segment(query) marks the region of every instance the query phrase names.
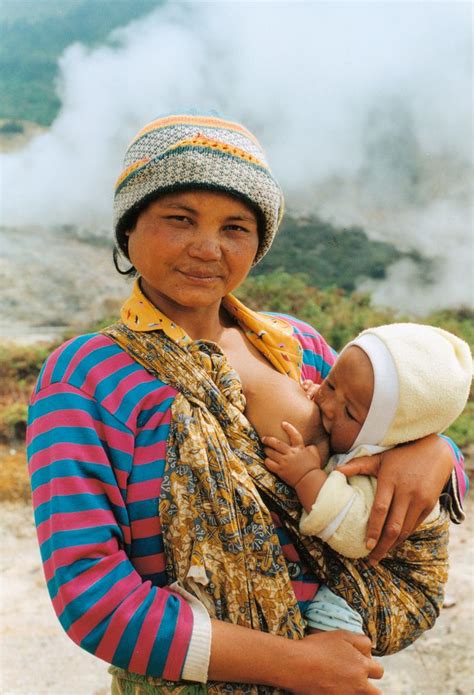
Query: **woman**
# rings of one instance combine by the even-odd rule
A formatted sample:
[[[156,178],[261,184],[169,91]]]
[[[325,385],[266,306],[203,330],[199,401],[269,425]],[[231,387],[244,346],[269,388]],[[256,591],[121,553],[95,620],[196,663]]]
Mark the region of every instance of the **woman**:
[[[250,691],[283,689],[304,693],[379,693],[368,679],[381,677],[382,667],[372,660],[369,639],[341,631],[305,637],[301,610],[317,591],[316,569],[325,581],[336,565],[321,552],[305,545],[295,530],[300,509],[293,493],[263,468],[260,444],[243,411],[256,389],[267,388],[268,397],[282,402],[282,418],[305,422],[310,401],[300,398],[300,377],[322,380],[333,362],[333,353],[315,330],[295,320],[264,317],[252,312],[229,295],[270,247],[283,212],[282,195],[256,139],[241,125],[205,116],[169,116],[145,126],[129,146],[115,195],[117,245],[139,277],[117,323],[100,334],[81,336],[60,347],[45,364],[32,399],[29,432],[29,459],[37,528],[48,587],[61,624],[73,640],[87,650],[114,665],[114,693],[158,693],[186,686],[197,692]],[[458,492],[451,447],[443,439],[431,437],[383,455],[376,511],[371,524],[374,563],[397,541],[406,537],[433,506],[447,480],[451,501]]]

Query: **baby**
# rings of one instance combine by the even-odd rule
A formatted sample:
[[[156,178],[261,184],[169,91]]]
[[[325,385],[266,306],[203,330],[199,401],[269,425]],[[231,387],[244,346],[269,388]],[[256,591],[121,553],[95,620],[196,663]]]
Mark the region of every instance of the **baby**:
[[[366,543],[367,523],[375,496],[376,478],[365,476],[346,477],[338,469],[353,458],[380,452],[399,444],[444,431],[459,415],[465,406],[469,393],[472,376],[472,357],[467,343],[440,328],[406,323],[399,323],[366,330],[344,348],[328,376],[319,387],[309,382],[304,383],[308,396],[319,406],[322,424],[328,438],[332,456],[327,460],[324,442],[320,436],[317,442],[306,446],[299,429],[287,422],[281,424],[289,439],[289,444],[274,436],[263,436],[267,467],[295,490],[304,509],[299,528],[304,534],[318,536],[339,553],[352,559],[367,556],[371,550]],[[319,629],[333,629],[338,627],[360,631],[362,624],[356,613],[324,586],[318,593],[306,616],[310,626]],[[438,504],[423,523],[428,524],[439,516]]]

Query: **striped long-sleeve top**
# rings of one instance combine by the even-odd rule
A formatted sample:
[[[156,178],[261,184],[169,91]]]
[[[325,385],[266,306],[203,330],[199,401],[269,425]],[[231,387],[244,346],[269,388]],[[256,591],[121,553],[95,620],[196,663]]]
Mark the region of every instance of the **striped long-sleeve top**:
[[[64,630],[80,646],[103,660],[133,672],[174,680],[199,678],[199,662],[208,655],[210,637],[207,626],[195,604],[167,586],[158,503],[165,464],[171,407],[177,392],[151,375],[109,338],[99,333],[77,337],[58,348],[44,364],[29,406],[28,455],[37,530],[46,581],[55,611]],[[319,383],[326,376],[336,356],[317,332],[306,324],[286,316],[303,348],[303,377]],[[317,592],[317,580],[301,562],[297,552],[275,516],[275,523],[297,599],[303,610]],[[456,449],[456,495],[462,497],[466,487],[460,455]]]

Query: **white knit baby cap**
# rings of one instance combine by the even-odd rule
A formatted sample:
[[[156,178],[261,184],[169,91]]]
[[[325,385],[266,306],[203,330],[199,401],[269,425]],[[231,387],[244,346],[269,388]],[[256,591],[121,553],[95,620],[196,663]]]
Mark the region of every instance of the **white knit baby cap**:
[[[362,349],[368,356],[372,366],[374,378],[374,388],[368,413],[360,431],[351,448],[355,449],[359,445],[379,446],[395,416],[399,401],[399,388],[398,375],[395,363],[384,342],[377,336],[372,333],[364,332],[345,347],[356,346]]]
[[[466,405],[472,380],[473,368],[472,356],[468,344],[456,336],[442,329],[430,326],[408,323],[395,323],[365,330],[351,343],[362,348],[370,358],[374,371],[374,393],[367,418],[353,446],[361,444],[376,444],[389,447],[434,433],[442,432],[460,415]]]

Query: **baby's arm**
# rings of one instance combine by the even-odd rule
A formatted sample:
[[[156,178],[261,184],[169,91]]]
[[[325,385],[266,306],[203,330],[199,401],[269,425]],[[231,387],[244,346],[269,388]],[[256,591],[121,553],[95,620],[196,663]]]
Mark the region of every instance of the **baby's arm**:
[[[327,474],[322,468],[324,461],[316,445],[304,446],[300,433],[289,423],[281,423],[290,440],[290,445],[274,437],[264,437],[266,467],[294,489],[304,509],[300,524],[300,531],[306,535],[316,536],[327,542],[329,546],[339,553],[349,558],[358,558],[367,556],[370,551],[366,544],[367,525],[375,494],[376,478],[365,476],[355,476],[349,479],[337,470]]]
[[[287,422],[283,422],[281,426],[289,438],[289,444],[275,437],[267,436],[262,438],[265,448],[266,457],[265,462],[266,467],[294,489],[304,509],[309,512],[327,478],[327,474],[322,469],[328,459],[329,449],[327,437],[323,436],[313,444],[305,447],[302,435],[294,426]]]
[[[375,495],[376,485],[376,479],[368,476],[358,476],[348,479],[340,472],[336,470],[329,474],[309,512],[305,507],[300,524],[300,531],[306,535],[318,536],[337,552],[349,558],[359,558],[367,556],[370,552],[366,544],[367,525]]]

